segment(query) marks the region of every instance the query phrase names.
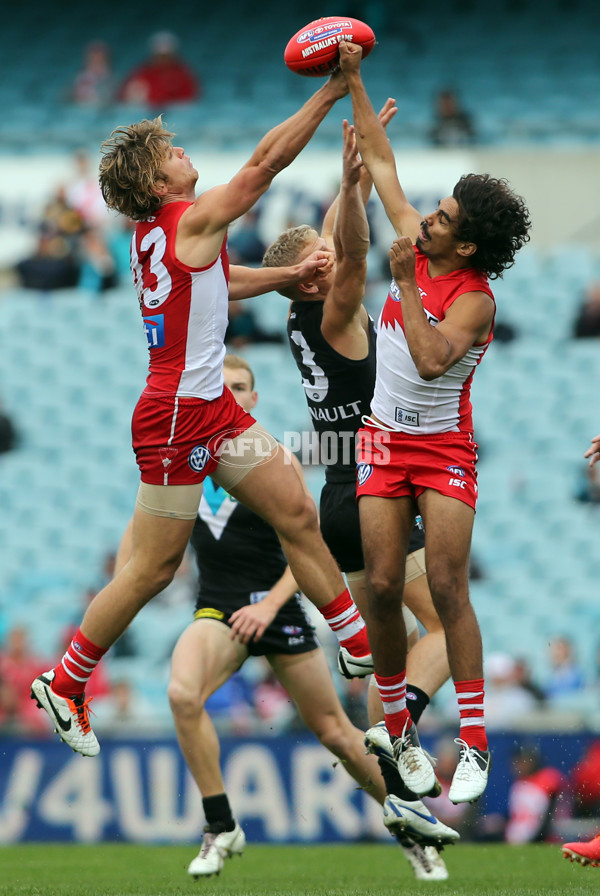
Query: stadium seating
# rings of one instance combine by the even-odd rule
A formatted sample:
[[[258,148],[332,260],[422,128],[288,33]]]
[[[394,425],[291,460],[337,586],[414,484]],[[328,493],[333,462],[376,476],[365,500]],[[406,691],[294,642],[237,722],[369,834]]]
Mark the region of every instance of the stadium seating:
[[[96,146],[116,126],[152,110],[115,106],[104,109],[77,108],[68,102],[68,90],[80,63],[85,43],[100,38],[111,47],[117,82],[144,57],[155,21],[180,33],[182,52],[205,82],[203,101],[172,110],[181,139],[213,147],[251,144],[277,120],[290,114],[315,86],[313,79],[300,78],[285,70],[282,58],[286,41],[300,26],[324,11],[317,3],[290,3],[273,15],[253,15],[244,0],[229,2],[226,17],[219,6],[199,5],[196,12],[181,0],[172,0],[167,23],[163,7],[150,0],[142,18],[132,0],[123,0],[113,16],[109,7],[68,6],[55,17],[41,0],[14,9],[3,25],[5,42],[0,67],[0,96],[5,111],[0,148],[37,151],[54,147]],[[382,101],[390,92],[398,97],[402,127],[395,128],[400,146],[421,145],[427,142],[435,93],[447,85],[457,90],[474,117],[481,142],[491,144],[599,142],[600,122],[594,108],[600,84],[596,43],[599,12],[593,3],[582,0],[568,5],[530,0],[461,5],[433,1],[426,16],[406,5],[374,4],[372,13],[380,22],[379,44],[364,67],[372,93]],[[338,128],[326,120],[316,139],[326,145],[339,138]],[[443,45],[432,39],[431,18],[444,38]]]
[[[538,675],[545,672],[547,638],[560,631],[573,636],[590,675],[596,652],[599,612],[595,598],[599,572],[600,508],[578,503],[573,497],[583,452],[598,427],[596,387],[600,373],[600,345],[594,340],[570,340],[568,336],[580,292],[588,276],[598,276],[598,259],[581,251],[576,264],[568,267],[565,250],[550,256],[528,249],[498,287],[499,306],[517,324],[518,336],[510,344],[493,343],[474,381],[473,396],[477,436],[481,446],[480,497],[472,550],[484,569],[485,578],[472,586],[487,649],[507,649],[526,654]],[[96,302],[75,289],[44,297],[16,290],[4,296],[0,318],[0,375],[3,403],[14,416],[23,439],[20,449],[0,457],[0,546],[0,613],[7,624],[29,618],[35,626],[35,641],[51,654],[57,648],[65,622],[79,614],[84,591],[98,581],[104,554],[115,548],[133,507],[138,474],[130,448],[130,414],[145,377],[146,351],[133,292],[124,286]],[[277,435],[311,429],[299,377],[286,345],[266,344],[239,349],[256,371],[259,419]],[[133,624],[134,639],[144,647],[140,661],[144,669],[152,657],[165,657],[187,618],[187,609],[172,614],[159,605],[147,608]],[[280,295],[251,300],[262,327],[284,333],[286,306]],[[323,468],[308,468],[306,476],[316,497],[323,482]],[[132,671],[139,682],[149,677]]]
[[[600,259],[583,247],[570,245],[550,251],[523,250],[514,268],[496,286],[500,319],[515,325],[518,337],[508,344],[494,343],[475,379],[473,395],[477,437],[481,445],[480,492],[473,548],[486,576],[472,587],[487,650],[507,648],[527,656],[535,672],[544,677],[547,639],[559,631],[573,636],[591,679],[597,650],[600,509],[573,500],[575,485],[588,439],[599,430],[597,388],[600,371],[600,344],[595,340],[570,340],[571,325],[583,287],[600,276]],[[33,626],[35,646],[50,656],[58,649],[65,624],[80,615],[85,590],[97,584],[104,556],[115,548],[133,507],[138,478],[130,443],[130,413],[144,382],[147,354],[135,296],[124,286],[96,299],[77,289],[42,296],[15,289],[2,294],[0,322],[0,397],[22,433],[20,448],[0,458],[0,630],[27,618]],[[60,15],[39,0],[33,0],[4,19],[0,90],[3,113],[0,153],[66,151],[84,145],[95,151],[114,126],[155,112],[144,107],[77,108],[65,99],[86,42],[100,38],[110,43],[118,79],[141,59],[156,21],[179,32],[183,53],[205,81],[202,102],[165,110],[182,140],[215,150],[250,147],[275,122],[292,113],[317,84],[286,72],[281,58],[286,39],[303,22],[322,13],[320,6],[292,1],[274,17],[251,15],[248,2],[234,0],[226,10],[199,4],[196,18],[184,0],[172,0],[168,23],[155,0],[146,4],[141,22],[138,4],[123,0],[113,16],[107,6],[68,5]],[[382,4],[386,24],[363,72],[375,102],[396,94],[399,108],[393,143],[402,149],[427,145],[435,91],[454,86],[475,118],[481,144],[492,146],[599,144],[598,8],[585,0],[571,3],[567,14],[560,2],[492,0],[485,4],[429,4],[444,42],[434,40],[420,11]],[[278,436],[311,428],[299,376],[286,345],[252,345],[240,350],[254,367],[259,394],[258,417]],[[188,616],[151,607],[131,627],[142,657],[120,662],[139,685],[158,679],[145,674],[156,656],[165,656]],[[286,301],[272,294],[250,302],[263,329],[285,332]],[[333,117],[319,129],[315,145],[339,147],[339,125]],[[369,284],[370,309],[376,315],[382,291],[376,275]],[[318,497],[324,471],[307,469],[309,488]],[[164,675],[150,696],[164,707]]]

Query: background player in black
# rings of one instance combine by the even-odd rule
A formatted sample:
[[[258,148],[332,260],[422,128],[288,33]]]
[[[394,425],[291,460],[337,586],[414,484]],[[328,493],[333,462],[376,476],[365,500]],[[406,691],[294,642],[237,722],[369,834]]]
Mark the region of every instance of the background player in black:
[[[265,251],[263,266],[289,265],[317,250],[330,252],[330,262],[305,281],[278,291],[292,301],[288,322],[290,345],[301,374],[313,425],[338,451],[334,463],[326,465],[326,481],[321,498],[321,526],[326,542],[345,574],[358,608],[365,606],[364,571],[356,493],[354,438],[364,413],[368,415],[375,382],[375,330],[363,303],[366,281],[366,260],[369,247],[369,232],[365,209],[372,183],[358,156],[353,128],[344,122],[343,172],[340,194],[324,218],[321,236],[308,225],[288,229]],[[405,603],[426,628],[428,634],[410,649],[408,667],[407,704],[416,721],[431,697],[449,676],[443,629],[432,602],[426,579],[422,532],[414,531],[406,572]],[[402,813],[410,810],[410,794],[401,784],[391,763],[381,762],[389,792],[397,797],[386,810]],[[367,745],[379,755],[389,757],[391,749],[384,725],[376,725],[367,732]],[[384,718],[376,688],[369,688],[369,711],[372,722]],[[390,100],[379,115],[385,126],[396,110]]]

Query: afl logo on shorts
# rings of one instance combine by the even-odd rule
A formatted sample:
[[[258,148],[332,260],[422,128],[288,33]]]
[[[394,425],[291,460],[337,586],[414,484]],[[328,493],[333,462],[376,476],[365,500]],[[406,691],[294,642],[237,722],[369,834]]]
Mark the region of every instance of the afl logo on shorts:
[[[199,474],[203,470],[210,458],[210,450],[205,446],[199,445],[192,450],[188,457],[188,463],[191,469]]]
[[[373,468],[371,464],[361,463],[357,465],[357,481],[359,486],[362,486],[366,482],[373,472]]]

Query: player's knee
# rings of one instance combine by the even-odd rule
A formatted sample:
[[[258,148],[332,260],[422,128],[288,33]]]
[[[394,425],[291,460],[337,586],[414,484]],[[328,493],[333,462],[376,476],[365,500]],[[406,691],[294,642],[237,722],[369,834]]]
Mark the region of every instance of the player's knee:
[[[313,498],[303,491],[286,501],[284,517],[277,528],[280,533],[291,540],[300,532],[312,530],[316,533],[319,531],[317,508]]]
[[[138,577],[138,581],[144,579],[147,583],[147,590],[154,595],[165,589],[172,582],[182,560],[182,555],[180,552],[161,556],[155,556],[151,558],[134,558],[138,561],[139,572]]]
[[[454,616],[459,616],[465,605],[469,603],[468,588],[462,577],[452,572],[441,571],[432,573],[429,577],[429,584],[434,606],[441,620],[445,621]]]
[[[197,688],[191,688],[176,677],[172,677],[169,683],[167,691],[172,714],[176,717],[186,718],[198,716],[203,712],[205,702],[201,690]]]
[[[322,745],[337,756],[344,757],[348,752],[348,733],[344,728],[339,719],[333,714],[327,714],[318,720],[318,723],[315,729],[315,733]]]
[[[370,575],[368,581],[368,590],[370,605],[374,613],[383,612],[387,612],[390,607],[396,608],[401,598],[403,587],[398,577],[385,570],[377,570]]]

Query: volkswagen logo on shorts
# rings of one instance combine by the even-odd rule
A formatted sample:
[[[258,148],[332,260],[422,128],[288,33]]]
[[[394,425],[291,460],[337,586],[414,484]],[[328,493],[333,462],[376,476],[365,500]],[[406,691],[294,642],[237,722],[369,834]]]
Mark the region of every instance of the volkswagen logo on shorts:
[[[373,472],[373,468],[371,464],[361,463],[357,465],[357,480],[359,485],[362,486],[367,480]]]
[[[199,474],[203,470],[210,458],[210,451],[206,446],[198,445],[190,452],[188,459],[188,463],[191,469]]]

